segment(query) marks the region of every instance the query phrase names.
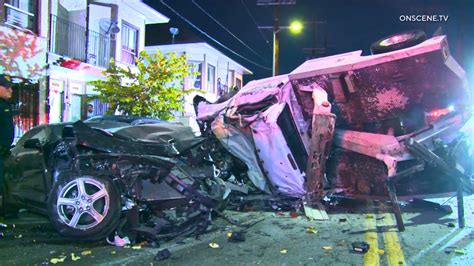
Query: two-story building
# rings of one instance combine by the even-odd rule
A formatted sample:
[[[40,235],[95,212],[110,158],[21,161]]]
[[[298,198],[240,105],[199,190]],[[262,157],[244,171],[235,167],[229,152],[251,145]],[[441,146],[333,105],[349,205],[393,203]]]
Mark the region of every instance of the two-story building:
[[[52,122],[73,121],[87,117],[86,108],[88,103],[94,106],[93,115],[102,114],[106,107],[98,101],[88,102],[87,97],[96,93],[92,86],[87,85],[88,81],[103,78],[102,71],[108,66],[110,58],[114,58],[119,65],[134,66],[134,57],[144,48],[145,24],[168,23],[168,18],[139,0],[4,0],[0,2],[2,7],[0,14],[0,73],[15,77],[14,95],[16,136],[21,136],[25,131],[38,124]]]
[[[114,58],[119,65],[126,66],[133,66],[138,52],[144,49],[145,24],[164,23],[168,22],[168,18],[142,2],[138,0],[97,0],[55,1],[51,0],[50,25],[51,31],[50,48],[48,56],[49,74],[49,89],[50,122],[73,121],[86,118],[87,116],[103,114],[107,107],[98,100],[88,102],[87,97],[95,94],[94,87],[86,83],[103,77],[102,72],[109,64],[110,58]],[[93,113],[87,114],[86,107],[90,103],[93,107]]]

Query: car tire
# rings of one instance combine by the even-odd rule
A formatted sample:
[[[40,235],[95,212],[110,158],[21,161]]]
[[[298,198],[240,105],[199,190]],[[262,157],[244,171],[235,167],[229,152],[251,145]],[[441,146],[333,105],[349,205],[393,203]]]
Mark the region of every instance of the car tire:
[[[370,48],[372,54],[378,54],[385,53],[393,51],[410,47],[418,44],[428,39],[424,31],[418,30],[413,30],[402,32],[385,37],[373,43]]]
[[[48,213],[54,228],[62,235],[66,237],[81,241],[95,241],[106,238],[118,226],[121,213],[120,195],[119,191],[110,178],[96,173],[85,173],[79,174],[67,171],[62,173],[58,176],[58,180],[53,187],[48,198]]]

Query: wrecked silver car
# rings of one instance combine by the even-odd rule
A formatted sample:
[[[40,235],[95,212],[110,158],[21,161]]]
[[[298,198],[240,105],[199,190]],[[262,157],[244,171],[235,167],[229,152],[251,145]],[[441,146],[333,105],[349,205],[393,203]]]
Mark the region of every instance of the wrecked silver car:
[[[42,125],[34,128],[25,134],[11,151],[11,155],[6,163],[7,206],[11,212],[22,205],[48,215],[54,227],[64,236],[80,240],[95,240],[104,239],[112,233],[142,234],[154,239],[159,236],[167,238],[182,234],[202,231],[206,229],[211,217],[211,210],[222,208],[225,191],[221,177],[230,174],[221,164],[217,170],[219,161],[213,159],[217,146],[206,138],[195,137],[190,128],[179,124],[164,123],[129,126],[113,123],[101,124],[79,122],[71,123]]]
[[[266,192],[304,199],[309,202],[316,202],[328,195],[336,194],[354,197],[373,197],[392,200],[400,230],[404,230],[397,201],[397,196],[411,196],[458,191],[471,190],[471,169],[467,143],[472,132],[472,124],[469,107],[470,97],[464,72],[449,53],[446,36],[438,36],[426,40],[426,35],[419,31],[409,31],[384,38],[372,45],[375,55],[361,56],[361,51],[308,60],[289,74],[250,82],[227,101],[213,104],[197,98],[195,102],[197,117],[203,132],[215,136],[229,152],[247,164],[249,177],[257,187]]]

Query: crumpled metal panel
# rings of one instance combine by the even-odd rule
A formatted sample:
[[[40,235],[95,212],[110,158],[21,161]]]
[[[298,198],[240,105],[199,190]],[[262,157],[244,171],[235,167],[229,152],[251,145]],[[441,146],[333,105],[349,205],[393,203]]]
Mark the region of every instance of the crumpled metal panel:
[[[280,193],[291,196],[300,197],[305,194],[304,184],[305,180],[304,175],[304,169],[298,169],[297,165],[289,148],[281,130],[277,123],[277,119],[285,107],[286,103],[282,103],[271,106],[251,126],[252,134],[259,158],[261,159],[261,164],[272,184]]]
[[[231,125],[224,124],[223,119],[223,115],[221,114],[216,118],[212,124],[212,127],[214,134],[227,151],[238,158],[246,164],[248,169],[247,174],[250,179],[256,187],[266,192],[270,192],[268,184],[264,175],[259,166],[257,158],[255,154],[255,148],[251,140],[235,127]]]
[[[96,149],[97,150],[108,153],[126,154],[135,155],[148,155],[171,156],[175,156],[180,154],[172,144],[167,144],[152,142],[147,143],[145,142],[134,141],[131,139],[116,137],[107,132],[101,132],[88,126],[82,122],[79,121],[73,124],[73,128],[74,134],[77,140],[77,144]]]

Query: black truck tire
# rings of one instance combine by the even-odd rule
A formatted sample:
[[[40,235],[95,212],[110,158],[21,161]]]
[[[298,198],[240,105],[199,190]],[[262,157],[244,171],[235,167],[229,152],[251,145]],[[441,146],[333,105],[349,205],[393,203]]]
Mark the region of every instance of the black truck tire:
[[[408,31],[402,32],[385,37],[373,43],[370,48],[372,54],[378,54],[385,53],[393,51],[410,47],[418,44],[426,40],[427,38],[426,34],[420,30],[412,30]]]

